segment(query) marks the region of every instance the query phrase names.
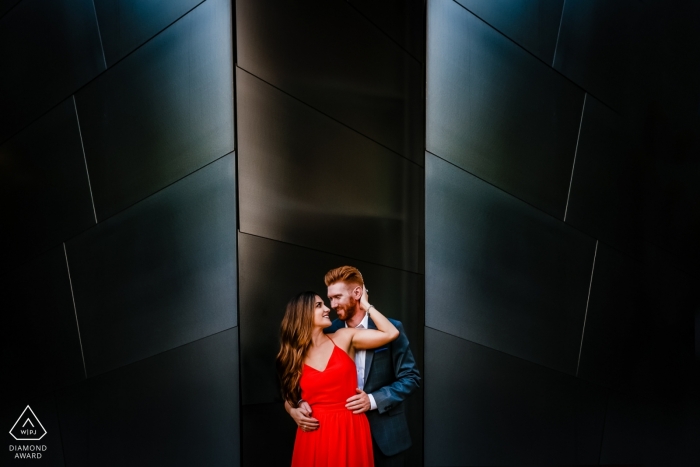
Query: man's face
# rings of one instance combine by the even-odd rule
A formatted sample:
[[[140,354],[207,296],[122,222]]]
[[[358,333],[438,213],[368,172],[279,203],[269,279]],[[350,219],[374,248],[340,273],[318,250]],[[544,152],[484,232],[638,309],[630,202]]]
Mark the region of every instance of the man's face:
[[[328,296],[331,306],[336,312],[340,320],[345,321],[352,318],[355,314],[357,310],[357,303],[361,297],[361,286],[357,284],[349,284],[342,282],[337,282],[328,286]]]

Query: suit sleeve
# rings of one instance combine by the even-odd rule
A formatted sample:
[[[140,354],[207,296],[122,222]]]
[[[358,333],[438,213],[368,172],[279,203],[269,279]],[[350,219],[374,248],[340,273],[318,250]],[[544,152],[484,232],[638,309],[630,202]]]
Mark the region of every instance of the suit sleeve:
[[[392,384],[383,387],[372,393],[377,405],[378,412],[381,414],[395,407],[418,389],[420,382],[420,374],[416,366],[416,362],[410,349],[408,339],[400,322],[394,322],[400,333],[398,338],[390,344],[392,355],[395,380]]]

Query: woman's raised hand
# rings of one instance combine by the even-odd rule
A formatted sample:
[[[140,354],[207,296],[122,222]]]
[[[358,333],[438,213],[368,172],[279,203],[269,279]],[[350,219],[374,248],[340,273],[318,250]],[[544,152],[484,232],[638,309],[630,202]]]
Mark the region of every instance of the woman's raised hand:
[[[368,310],[370,306],[370,304],[368,300],[368,292],[367,288],[363,285],[363,293],[360,300],[360,305],[364,311]]]

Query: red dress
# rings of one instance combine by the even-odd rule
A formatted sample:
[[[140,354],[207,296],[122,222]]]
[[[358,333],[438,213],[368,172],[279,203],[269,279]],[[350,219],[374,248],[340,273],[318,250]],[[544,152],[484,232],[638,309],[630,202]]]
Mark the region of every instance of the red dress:
[[[302,399],[308,401],[312,409],[311,416],[319,420],[319,429],[307,432],[297,429],[292,461],[292,467],[374,467],[371,433],[366,414],[354,414],[344,406],[347,399],[356,394],[357,378],[355,363],[346,352],[335,345],[324,372],[304,364],[300,383]]]

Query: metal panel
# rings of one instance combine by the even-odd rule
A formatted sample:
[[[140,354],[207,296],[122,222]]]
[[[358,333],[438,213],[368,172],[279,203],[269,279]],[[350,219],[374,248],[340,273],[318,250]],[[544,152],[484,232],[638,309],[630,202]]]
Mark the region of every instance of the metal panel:
[[[73,100],[69,98],[0,147],[0,210],[2,217],[0,224],[0,242],[7,247],[0,250],[0,263],[3,270],[8,268],[56,245],[95,224],[91,196]]]
[[[83,380],[85,376],[79,334],[72,300],[70,281],[67,269],[63,246],[59,246],[31,262],[0,277],[0,308],[3,312],[0,340],[2,345],[1,373],[7,377],[2,390],[7,397],[4,401],[26,400],[30,395],[45,393],[57,388]]]
[[[573,375],[576,369],[594,255],[595,242],[590,238],[490,185],[428,153],[426,161],[426,325]]]
[[[459,3],[499,31],[513,40],[548,64],[552,64],[560,24],[564,0],[455,0]]]
[[[124,212],[98,225],[68,243],[67,250],[88,375],[94,375],[144,358],[226,329],[236,325],[236,239],[235,156],[231,154],[209,165]]]
[[[238,356],[238,329],[234,328],[91,379],[62,391],[57,394],[61,432],[67,466],[153,466],[157,465],[180,466],[240,466],[240,444]]]
[[[98,218],[102,220],[234,149],[233,68],[230,0],[208,0],[78,93],[76,99]]]
[[[95,7],[99,24],[102,41],[108,66],[112,65],[153,36],[193,8],[202,2],[202,0],[170,0],[166,1],[158,0],[95,0]]]
[[[377,26],[418,60],[424,61],[424,16],[425,2],[421,0],[385,0],[380,2],[369,0],[349,0],[350,4]]]
[[[0,17],[9,12],[12,8],[18,4],[20,0],[0,0]]]
[[[425,466],[462,465],[563,465],[583,464],[592,465],[598,463],[608,391],[583,381],[426,327]]]
[[[566,0],[564,8],[559,37],[553,64],[555,68],[601,100],[619,110],[628,103],[632,92],[636,90],[636,84],[649,66],[648,55],[641,47],[643,4],[637,0],[623,0],[611,2],[604,0]]]
[[[605,435],[601,448],[600,465],[695,465],[700,457],[700,403],[697,398],[667,399],[655,399],[643,398],[612,392],[606,418]]]
[[[297,98],[389,148],[422,165],[423,155],[423,137],[422,98],[423,76],[421,65],[393,42],[347,3],[312,0],[304,2],[279,2],[272,0],[241,0],[236,2],[237,59],[239,66]]]
[[[354,258],[417,272],[422,271],[423,248],[423,169],[283,93],[240,69],[237,73],[237,100],[239,120],[240,220],[241,231]]]
[[[291,464],[297,426],[293,420],[287,413],[282,402],[268,404],[243,405],[241,409],[241,440],[242,450],[241,454],[242,460],[241,465],[245,467],[270,466],[286,466]],[[274,440],[274,449],[270,449],[270,440]]]
[[[427,150],[551,214],[561,218],[564,214],[584,96],[583,91],[458,5],[453,2],[431,1],[428,9],[427,80],[427,125],[426,144]]]
[[[92,0],[33,0],[21,2],[0,20],[0,61],[3,70],[0,76],[0,142],[4,140],[24,127],[105,69],[104,60]]]
[[[646,394],[657,393],[669,398],[675,398],[682,394],[692,370],[694,342],[693,327],[693,313],[696,306],[693,282],[683,274],[661,263],[643,264],[622,255],[604,244],[599,244],[596,259],[580,359],[579,376],[598,383]]]
[[[623,132],[623,120],[620,115],[589,95],[585,105],[566,215],[566,222],[579,229],[607,243],[627,249],[635,249],[631,243],[638,243],[643,230],[643,222],[645,206],[640,196],[645,190],[639,171],[638,154],[625,144]]]
[[[248,405],[281,402],[274,360],[279,348],[279,330],[287,301],[296,294],[305,290],[314,290],[326,300],[326,288],[322,279],[328,270],[347,264],[360,268],[372,298],[372,303],[386,315],[402,322],[419,370],[422,375],[423,363],[423,276],[380,266],[241,233],[239,237],[240,304],[242,403]],[[420,390],[407,400],[407,416],[414,445],[408,451],[409,457],[422,458],[422,391]]]

